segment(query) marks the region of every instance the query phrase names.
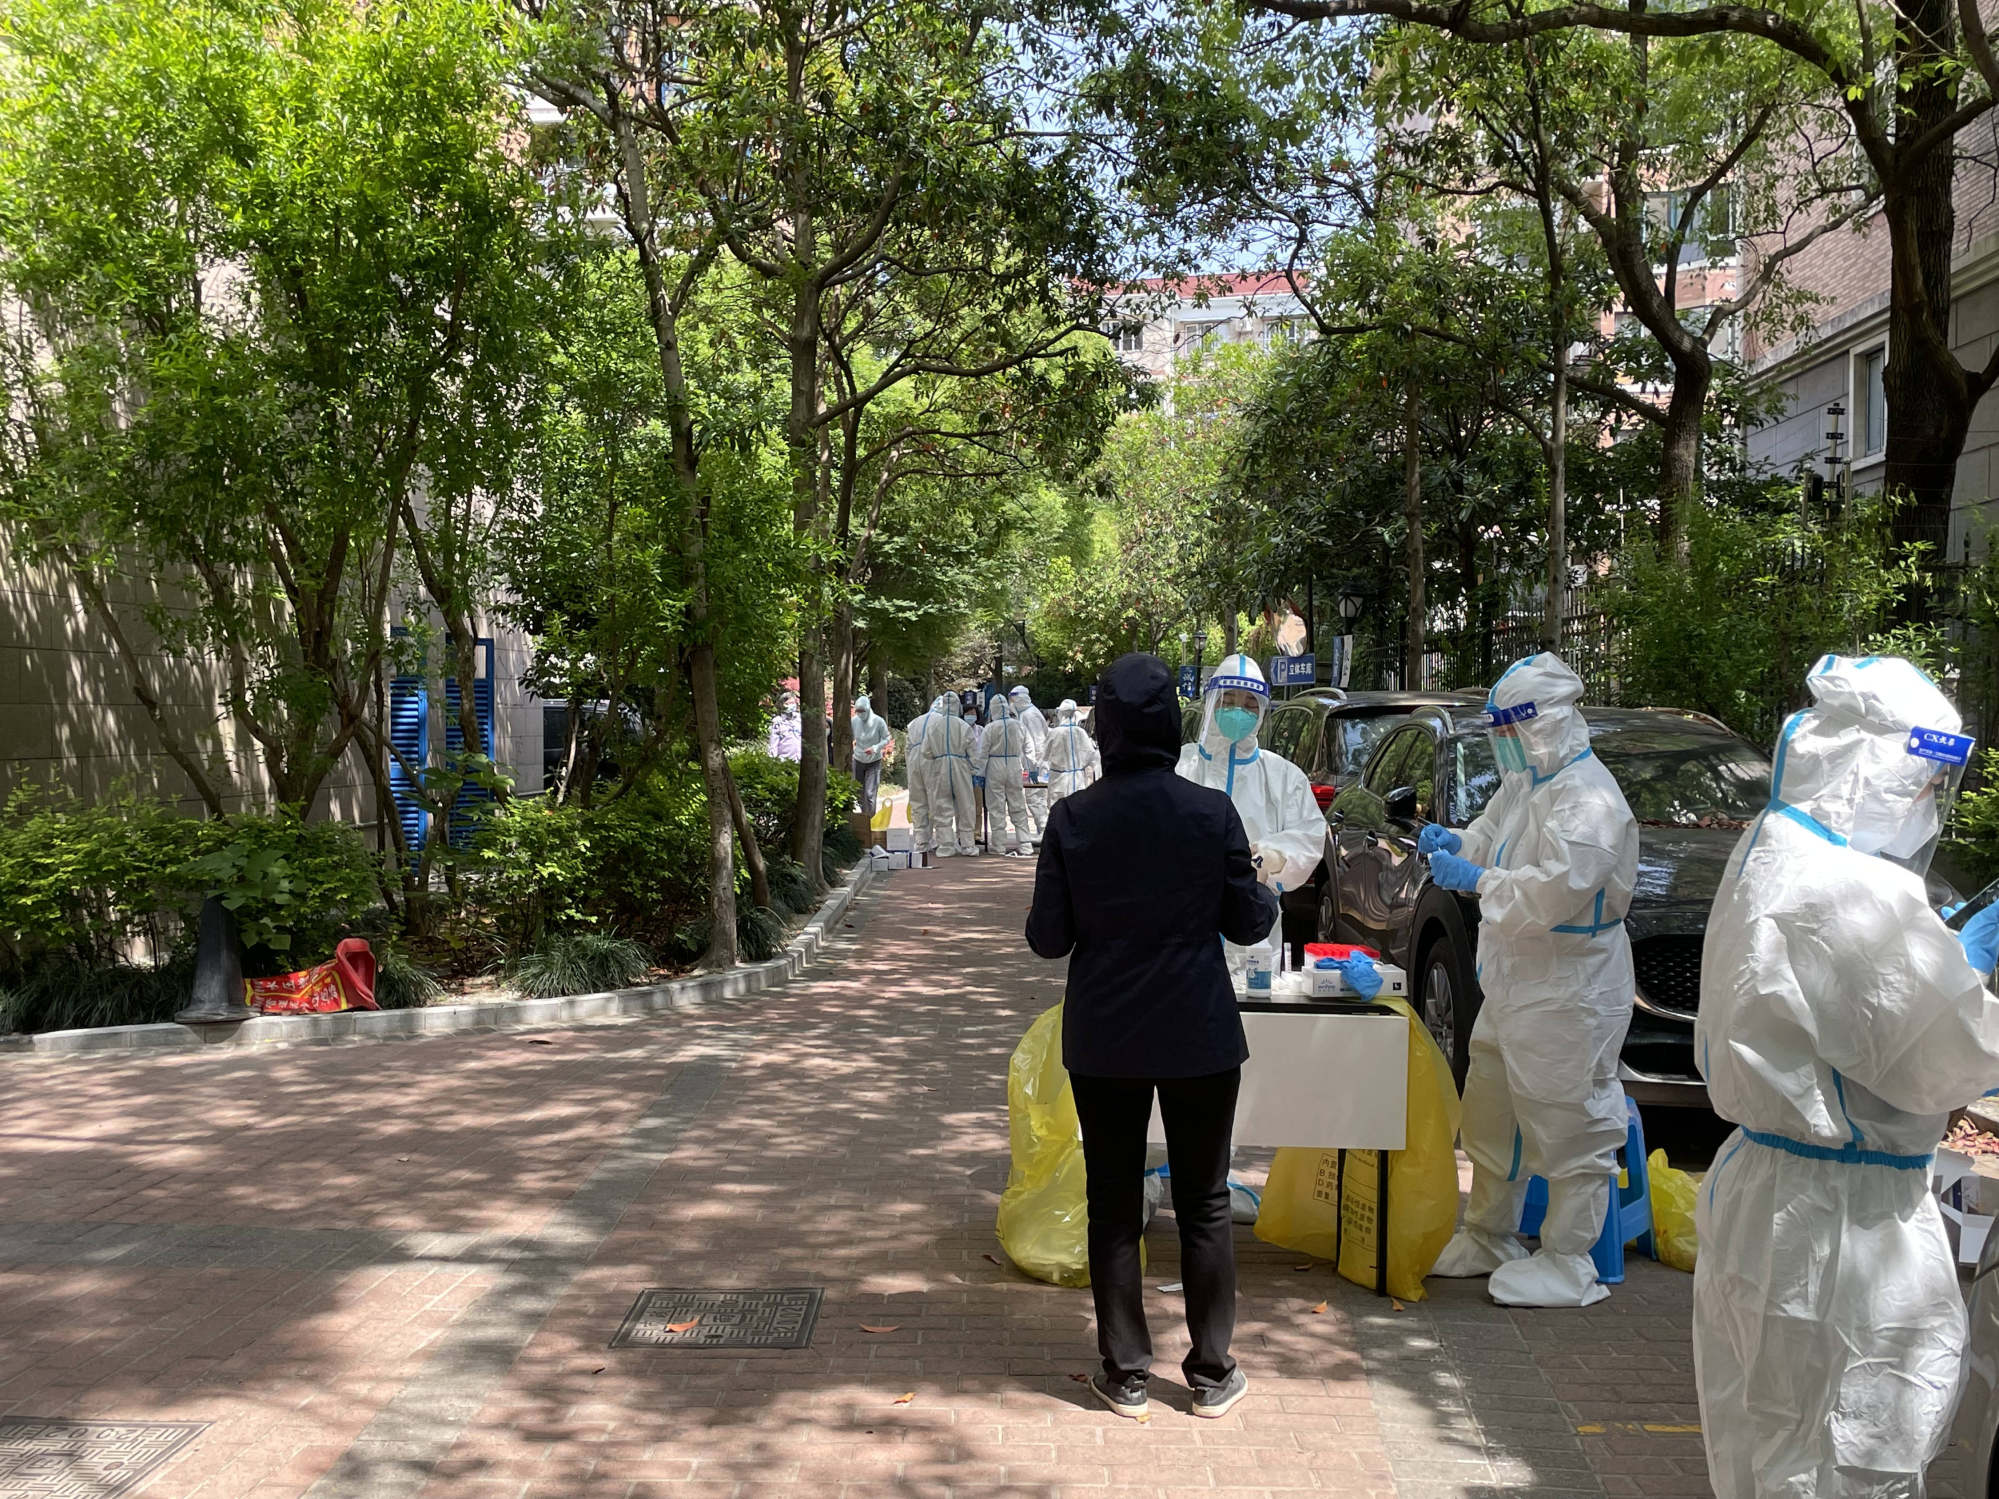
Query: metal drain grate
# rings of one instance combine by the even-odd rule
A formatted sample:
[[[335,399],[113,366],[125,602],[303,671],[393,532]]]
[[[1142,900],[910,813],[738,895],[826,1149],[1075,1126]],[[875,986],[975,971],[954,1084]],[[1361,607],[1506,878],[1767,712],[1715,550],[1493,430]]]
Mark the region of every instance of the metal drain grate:
[[[0,1499],[114,1499],[131,1491],[203,1432],[209,1423],[17,1418],[0,1419]]]
[[[809,1348],[824,1292],[819,1288],[734,1291],[710,1291],[656,1287],[642,1292],[609,1345],[614,1348],[798,1349]]]

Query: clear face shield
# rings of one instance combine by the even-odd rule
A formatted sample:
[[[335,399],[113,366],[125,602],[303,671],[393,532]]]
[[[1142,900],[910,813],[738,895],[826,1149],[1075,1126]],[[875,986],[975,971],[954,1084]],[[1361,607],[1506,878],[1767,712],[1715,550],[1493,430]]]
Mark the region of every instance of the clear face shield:
[[[1210,713],[1215,729],[1222,738],[1237,745],[1254,740],[1261,723],[1267,696],[1247,687],[1224,687],[1215,691],[1211,681]]]
[[[1487,735],[1496,765],[1503,774],[1528,774],[1530,762],[1521,734],[1520,726],[1538,716],[1538,706],[1530,701],[1505,707],[1489,706],[1486,712],[1466,722],[1465,727],[1476,729],[1483,728]]]
[[[1907,757],[1898,768],[1894,797],[1885,804],[1894,810],[1892,826],[1883,816],[1857,818],[1849,843],[1858,851],[1875,854],[1926,878],[1975,745],[1973,738],[1938,730],[1918,728],[1911,731],[1906,742]]]

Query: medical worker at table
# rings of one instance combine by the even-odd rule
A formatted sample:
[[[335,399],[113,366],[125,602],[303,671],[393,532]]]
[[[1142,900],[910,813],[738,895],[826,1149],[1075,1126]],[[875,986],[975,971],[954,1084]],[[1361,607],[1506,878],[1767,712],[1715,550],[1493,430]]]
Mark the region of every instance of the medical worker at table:
[[[1288,759],[1259,747],[1258,732],[1268,707],[1269,690],[1261,669],[1252,658],[1238,653],[1224,659],[1206,685],[1200,731],[1195,741],[1181,749],[1177,769],[1182,778],[1224,791],[1234,803],[1251,844],[1252,859],[1261,883],[1274,889],[1300,889],[1310,881],[1323,856],[1327,822],[1305,773]],[[1226,950],[1233,979],[1241,983],[1249,949],[1232,945]]]
[[[1921,1496],[1925,1466],[1946,1446],[1965,1341],[1965,1314],[1954,1260],[1930,1186],[1930,1163],[1951,1111],[1999,1084],[1999,1003],[1987,987],[1999,939],[1999,906],[1986,907],[1955,934],[1930,907],[1924,878],[1969,746],[1954,707],[1921,671],[1902,658],[1826,656],[1807,677],[1813,704],[1787,721],[1777,741],[1771,802],[1732,853],[1708,920],[1695,1048],[1715,1112],[1741,1126],[1721,1148],[1697,1198],[1699,1252],[1694,1289],[1694,1354],[1711,1483],[1718,1499]]]
[[[1589,1253],[1605,1227],[1617,1150],[1627,1135],[1626,1103],[1616,1067],[1633,1008],[1634,971],[1624,920],[1636,879],[1639,847],[1637,825],[1618,783],[1593,752],[1579,703],[1584,684],[1557,656],[1544,652],[1513,664],[1491,690],[1485,719],[1503,782],[1485,811],[1460,835],[1433,824],[1418,839],[1438,887],[1479,895],[1478,974],[1485,998],[1473,1028],[1462,1112],[1462,1142],[1475,1170],[1463,1227],[1446,1247],[1432,1273],[1451,1278],[1490,1275],[1489,1292],[1502,1305],[1584,1307],[1608,1296]],[[1536,1174],[1549,1184],[1539,1249],[1530,1258],[1518,1232],[1526,1183]]]

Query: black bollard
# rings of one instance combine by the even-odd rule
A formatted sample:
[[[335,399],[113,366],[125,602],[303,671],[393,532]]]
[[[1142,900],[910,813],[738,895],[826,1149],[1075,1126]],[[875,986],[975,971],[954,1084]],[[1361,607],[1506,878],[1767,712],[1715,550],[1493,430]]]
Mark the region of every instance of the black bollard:
[[[189,1005],[173,1017],[177,1023],[192,1025],[239,1021],[253,1018],[258,1013],[247,1005],[240,937],[236,917],[213,895],[205,900],[200,914],[196,968]]]

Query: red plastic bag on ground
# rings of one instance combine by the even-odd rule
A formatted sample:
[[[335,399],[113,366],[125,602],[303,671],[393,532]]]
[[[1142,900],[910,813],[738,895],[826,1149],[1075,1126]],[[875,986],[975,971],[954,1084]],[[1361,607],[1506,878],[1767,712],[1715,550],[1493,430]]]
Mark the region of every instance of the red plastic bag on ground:
[[[348,938],[339,942],[334,959],[300,972],[247,980],[247,1004],[265,1014],[306,1014],[379,1009],[373,998],[376,960],[366,939]]]

